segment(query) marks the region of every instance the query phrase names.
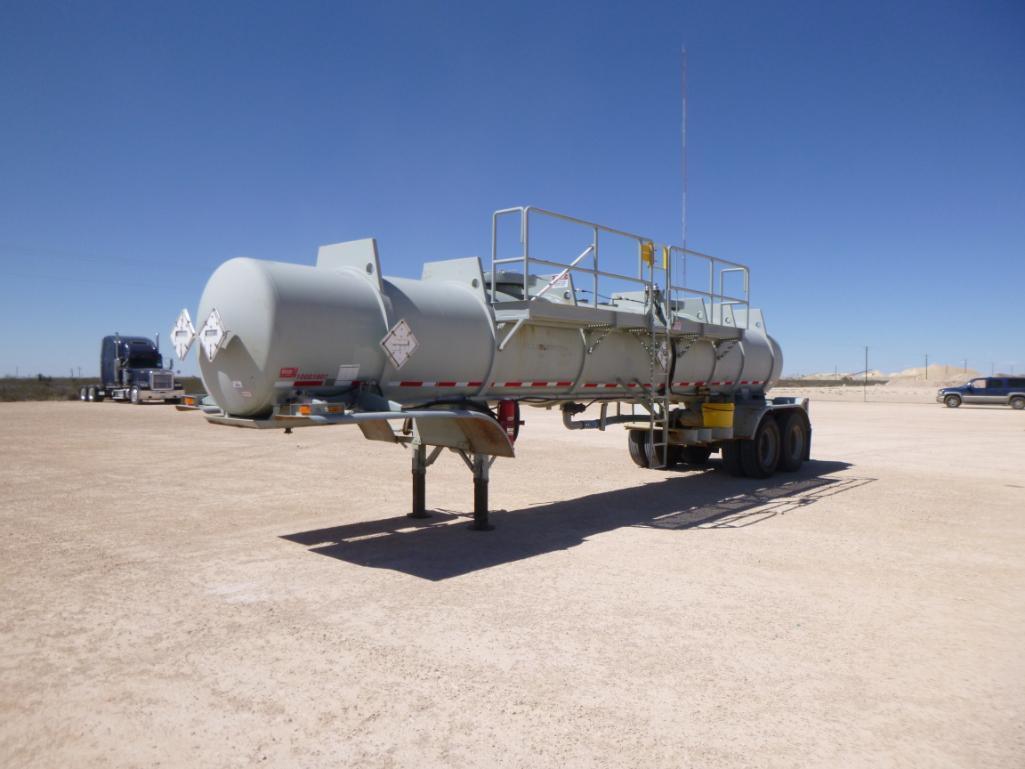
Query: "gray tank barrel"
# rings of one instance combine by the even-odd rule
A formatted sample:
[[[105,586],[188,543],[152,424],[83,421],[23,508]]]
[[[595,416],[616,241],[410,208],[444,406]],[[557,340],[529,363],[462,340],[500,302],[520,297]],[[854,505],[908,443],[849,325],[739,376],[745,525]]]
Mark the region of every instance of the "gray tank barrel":
[[[258,416],[305,393],[331,394],[356,386],[375,388],[386,399],[404,407],[438,402],[519,400],[540,404],[587,400],[637,401],[656,393],[673,401],[762,390],[780,375],[782,350],[766,333],[762,313],[746,306],[747,268],[717,259],[722,272],[743,271],[745,299],[722,295],[723,275],[699,296],[675,297],[672,283],[660,294],[651,282],[636,292],[621,292],[606,301],[578,302],[572,276],[581,273],[598,285],[598,267],[580,267],[583,259],[599,260],[588,251],[559,262],[531,258],[522,262],[494,258],[487,274],[476,257],[426,263],[420,279],[382,277],[375,240],[364,240],[321,247],[315,266],[239,258],[223,263],[208,280],[196,316],[208,321],[199,332],[201,373],[208,392],[227,415]],[[654,244],[639,238],[641,258],[654,265]],[[529,272],[537,263],[558,268],[547,276]],[[601,273],[638,281],[604,268]]]

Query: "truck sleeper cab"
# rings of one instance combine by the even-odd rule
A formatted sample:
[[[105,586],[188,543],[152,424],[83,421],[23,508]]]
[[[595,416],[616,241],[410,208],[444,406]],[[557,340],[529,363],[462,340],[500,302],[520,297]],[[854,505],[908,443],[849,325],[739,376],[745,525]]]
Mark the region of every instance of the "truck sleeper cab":
[[[80,388],[80,400],[101,401],[108,397],[114,400],[141,403],[150,401],[175,402],[184,395],[183,390],[176,386],[173,371],[164,368],[163,359],[156,344],[148,338],[114,335],[103,338],[101,345],[100,372],[100,385]]]

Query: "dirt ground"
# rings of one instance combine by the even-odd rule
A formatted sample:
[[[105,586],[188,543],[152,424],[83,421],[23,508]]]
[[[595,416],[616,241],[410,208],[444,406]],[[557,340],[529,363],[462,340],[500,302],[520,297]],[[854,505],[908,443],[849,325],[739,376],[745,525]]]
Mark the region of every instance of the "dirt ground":
[[[201,416],[165,407],[75,403],[8,403],[0,406],[0,750],[1,767],[546,767],[1022,767],[1025,741],[1025,413],[1000,408],[813,401],[813,460],[801,473],[759,482],[703,471],[656,472],[634,468],[626,454],[624,430],[570,434],[553,413],[528,410],[516,460],[498,460],[490,483],[496,531],[481,534],[466,528],[472,498],[469,471],[450,453],[429,470],[428,503],[438,514],[425,524],[409,520],[409,454],[344,428],[264,432],[207,425]]]

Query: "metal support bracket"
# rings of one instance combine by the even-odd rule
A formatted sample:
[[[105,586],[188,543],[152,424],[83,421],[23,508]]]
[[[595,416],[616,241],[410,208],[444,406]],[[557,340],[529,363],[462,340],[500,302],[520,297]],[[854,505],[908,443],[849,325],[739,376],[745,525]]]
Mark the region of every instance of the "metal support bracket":
[[[525,317],[522,317],[515,321],[512,329],[505,336],[498,346],[498,351],[504,351],[505,348],[514,335],[519,331],[526,319]]]

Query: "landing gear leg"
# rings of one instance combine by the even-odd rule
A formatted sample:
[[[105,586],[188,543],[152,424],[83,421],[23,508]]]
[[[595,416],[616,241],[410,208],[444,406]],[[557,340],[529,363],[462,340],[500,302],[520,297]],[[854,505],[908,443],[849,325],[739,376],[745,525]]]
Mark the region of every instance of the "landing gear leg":
[[[472,464],[474,491],[474,519],[469,528],[476,531],[490,531],[495,528],[489,521],[488,498],[489,470],[494,459],[485,454],[473,454]]]
[[[426,486],[427,454],[425,445],[414,446],[412,460],[412,511],[407,515],[412,518],[419,519],[430,518],[430,514],[426,512],[425,502],[426,496]]]
[[[407,516],[416,519],[424,519],[432,517],[426,510],[426,478],[427,468],[435,461],[443,448],[436,445],[429,455],[425,444],[414,444],[412,460],[412,511]]]
[[[488,489],[490,468],[496,457],[487,454],[475,453],[471,454],[461,449],[456,450],[473,475],[474,503],[473,521],[470,525],[471,529],[477,531],[492,531],[494,527],[489,520]],[[426,470],[435,460],[442,450],[441,446],[436,446],[430,454],[426,454],[426,447],[422,445],[414,445],[412,470],[413,488],[413,510],[407,515],[412,518],[429,518],[425,503]]]

